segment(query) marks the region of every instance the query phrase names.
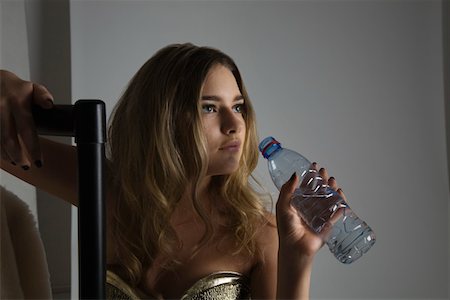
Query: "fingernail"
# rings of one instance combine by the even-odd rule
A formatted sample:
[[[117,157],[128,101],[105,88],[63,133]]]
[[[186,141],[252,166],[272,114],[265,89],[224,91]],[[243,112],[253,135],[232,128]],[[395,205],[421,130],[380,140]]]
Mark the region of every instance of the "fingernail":
[[[291,176],[289,180],[289,181],[293,181],[296,177],[296,172],[294,172]]]
[[[23,164],[22,169],[26,171],[29,170],[30,167],[26,165],[24,165]]]
[[[18,165],[13,161],[11,161],[11,164],[15,166]]]
[[[48,99],[47,100],[45,106],[45,108],[49,109],[53,107],[54,104],[52,100]]]
[[[41,168],[42,166],[42,161],[40,160],[36,160],[35,163],[36,167]]]
[[[330,179],[328,180],[334,180],[336,179],[332,176],[328,178]]]

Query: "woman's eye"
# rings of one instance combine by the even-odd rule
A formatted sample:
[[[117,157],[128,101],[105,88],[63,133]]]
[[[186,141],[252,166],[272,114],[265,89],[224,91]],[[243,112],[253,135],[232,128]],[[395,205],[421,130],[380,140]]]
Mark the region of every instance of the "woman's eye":
[[[245,105],[243,104],[238,104],[234,106],[234,111],[238,113],[244,113],[245,111]]]
[[[206,113],[210,113],[215,112],[215,109],[214,105],[202,105],[202,111]]]

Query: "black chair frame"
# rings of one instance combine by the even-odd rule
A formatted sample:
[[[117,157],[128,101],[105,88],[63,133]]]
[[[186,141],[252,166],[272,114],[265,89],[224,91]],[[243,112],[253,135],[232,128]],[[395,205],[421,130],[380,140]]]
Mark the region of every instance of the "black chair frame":
[[[79,100],[73,105],[56,105],[51,109],[44,109],[37,107],[33,107],[33,115],[39,135],[61,136],[74,137],[77,149],[78,161],[78,193],[79,203],[78,210],[79,264],[79,299],[105,299],[105,284],[106,274],[105,251],[105,201],[104,178],[106,127],[105,104],[100,100]]]

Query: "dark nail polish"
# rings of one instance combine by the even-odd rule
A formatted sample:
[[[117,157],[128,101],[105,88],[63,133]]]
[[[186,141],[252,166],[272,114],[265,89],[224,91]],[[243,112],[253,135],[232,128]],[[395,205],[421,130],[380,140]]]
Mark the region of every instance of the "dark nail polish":
[[[293,181],[294,180],[296,176],[296,172],[294,172],[291,176],[289,180],[289,181]]]
[[[24,165],[23,164],[22,169],[26,171],[29,170],[30,167],[26,165]]]
[[[49,109],[53,107],[54,103],[54,102],[50,99],[45,100],[47,101],[45,105],[45,108]]]
[[[42,167],[42,163],[41,160],[36,160],[35,163],[36,167],[41,168]]]

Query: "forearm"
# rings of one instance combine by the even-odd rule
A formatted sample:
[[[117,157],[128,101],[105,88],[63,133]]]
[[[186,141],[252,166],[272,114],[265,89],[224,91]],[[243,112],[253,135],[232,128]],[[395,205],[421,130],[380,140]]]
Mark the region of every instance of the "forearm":
[[[277,299],[309,299],[310,282],[312,269],[313,258],[302,255],[297,255],[291,251],[287,251],[280,248],[278,255],[278,269],[277,292]]]
[[[36,187],[67,201],[74,205],[78,205],[77,178],[77,156],[75,147],[68,145],[54,142],[44,138],[40,138],[41,148],[43,155],[43,166],[39,168],[33,165],[26,171],[19,166],[14,166],[8,161],[1,160],[0,166],[4,170]]]

